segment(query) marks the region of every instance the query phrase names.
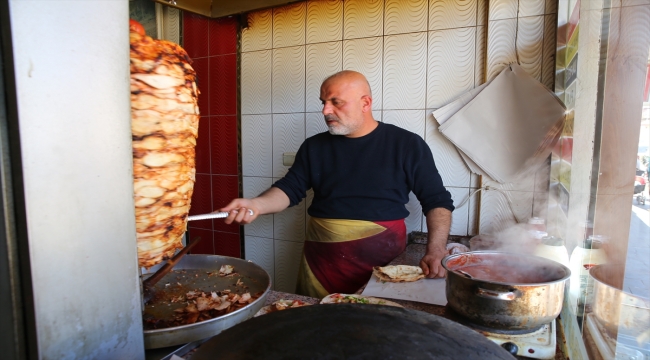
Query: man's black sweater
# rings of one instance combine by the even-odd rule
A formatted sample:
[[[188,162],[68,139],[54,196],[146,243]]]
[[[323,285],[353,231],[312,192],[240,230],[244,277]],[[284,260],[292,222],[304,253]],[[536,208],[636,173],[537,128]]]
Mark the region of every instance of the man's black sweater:
[[[443,185],[442,180],[437,170],[429,147],[423,139],[417,135],[393,125],[380,123],[374,131],[360,138],[349,138],[324,132],[308,138],[301,146],[297,153],[295,161],[286,176],[273,185],[286,193],[290,200],[290,206],[298,204],[306,195],[307,189],[314,188],[314,198],[308,212],[312,217],[377,221],[394,220],[406,218],[409,214],[405,206],[409,200],[409,192],[413,191],[420,202],[424,214],[434,208],[442,207],[453,211],[454,207],[450,194]]]

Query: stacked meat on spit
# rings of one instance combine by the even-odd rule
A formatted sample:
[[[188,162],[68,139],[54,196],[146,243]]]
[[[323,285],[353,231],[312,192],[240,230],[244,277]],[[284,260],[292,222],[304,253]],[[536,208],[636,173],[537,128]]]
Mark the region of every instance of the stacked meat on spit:
[[[157,40],[145,35],[140,25],[131,23],[130,54],[133,157],[136,226],[139,266],[150,267],[173,256],[175,250],[182,248],[181,239],[185,231],[195,179],[195,147],[198,134],[199,114],[197,99],[199,92],[196,85],[196,74],[185,51],[178,45],[169,41]]]

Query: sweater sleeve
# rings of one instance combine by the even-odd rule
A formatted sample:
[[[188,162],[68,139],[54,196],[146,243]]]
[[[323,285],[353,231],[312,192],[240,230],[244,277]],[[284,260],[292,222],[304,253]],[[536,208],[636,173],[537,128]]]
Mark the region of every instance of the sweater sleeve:
[[[276,187],[283,191],[289,198],[290,202],[290,207],[298,204],[306,197],[306,193],[311,187],[311,182],[309,178],[309,164],[307,156],[308,152],[306,142],[303,142],[296,155],[294,163],[284,177],[273,184],[273,187]]]
[[[443,184],[442,179],[436,167],[430,148],[421,138],[417,137],[417,139],[407,152],[408,156],[405,162],[406,170],[408,177],[409,185],[421,204],[423,213],[426,215],[429,210],[436,208],[445,208],[451,211],[455,209],[451,195],[446,189]]]

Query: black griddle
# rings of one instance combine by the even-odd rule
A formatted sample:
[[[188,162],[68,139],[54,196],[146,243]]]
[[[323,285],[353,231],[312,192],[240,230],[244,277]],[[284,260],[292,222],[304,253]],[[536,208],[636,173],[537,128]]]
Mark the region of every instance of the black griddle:
[[[419,311],[388,306],[356,304],[329,304],[309,306],[271,313],[241,323],[212,338],[202,345],[193,356],[191,360],[236,359],[482,359],[515,359],[507,351],[471,329],[441,317]]]

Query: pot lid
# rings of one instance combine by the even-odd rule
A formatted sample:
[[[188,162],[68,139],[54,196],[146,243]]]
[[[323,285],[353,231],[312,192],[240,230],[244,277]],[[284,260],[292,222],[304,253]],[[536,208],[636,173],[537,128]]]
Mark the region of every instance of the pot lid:
[[[424,312],[388,306],[352,304],[330,304],[303,307],[264,315],[239,324],[210,339],[198,349],[191,359],[198,360],[219,358],[227,359],[390,359],[515,359],[507,351],[473,330],[447,319]]]

